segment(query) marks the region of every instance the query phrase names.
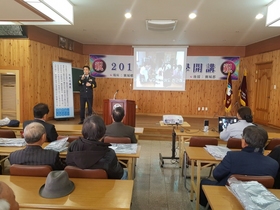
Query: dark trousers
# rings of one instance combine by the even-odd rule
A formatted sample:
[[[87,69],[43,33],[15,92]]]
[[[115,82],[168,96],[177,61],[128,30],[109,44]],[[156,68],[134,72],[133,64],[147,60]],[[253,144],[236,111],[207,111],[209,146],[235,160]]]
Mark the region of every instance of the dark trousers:
[[[218,182],[217,181],[213,181],[208,179],[202,179],[200,185],[200,194],[199,201],[200,205],[204,206],[205,208],[208,202],[206,197],[202,188],[202,185],[217,185]]]
[[[87,112],[88,116],[92,115],[92,111],[93,97],[89,98],[84,98],[80,97],[80,118],[82,122],[85,118],[85,106],[87,102],[88,114]]]

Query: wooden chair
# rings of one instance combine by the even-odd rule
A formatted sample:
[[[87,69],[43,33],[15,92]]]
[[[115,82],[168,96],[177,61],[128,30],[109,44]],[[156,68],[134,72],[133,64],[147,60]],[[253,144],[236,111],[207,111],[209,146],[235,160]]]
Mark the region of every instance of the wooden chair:
[[[104,141],[104,143],[116,143],[129,144],[131,143],[131,139],[128,137],[119,137],[105,136]]]
[[[207,145],[218,145],[218,140],[217,138],[207,137],[191,137],[189,141],[189,146],[192,147],[205,147]],[[185,186],[187,189],[186,184],[186,179],[189,177],[186,174],[186,170],[191,164],[191,162],[188,158],[186,153],[184,153],[183,168],[183,175],[185,178]],[[203,166],[210,165],[207,167],[210,167],[210,171],[208,177],[208,179],[211,175],[213,168],[214,165],[204,164],[201,165]],[[195,166],[197,165],[195,162]]]
[[[267,146],[266,145],[265,150],[271,150],[275,148],[273,147],[277,147],[275,146],[280,145],[280,138],[275,138],[271,139]]]
[[[79,139],[81,137],[79,136],[59,136],[58,135],[57,140],[62,139],[68,137],[68,140],[66,140],[70,143],[74,141],[75,140]]]
[[[0,133],[0,138],[16,138],[15,132],[12,130],[2,130],[1,128]]]
[[[108,179],[107,172],[103,169],[81,169],[77,167],[73,166],[66,166],[64,170],[67,172],[70,178],[84,178],[101,179]]]
[[[274,182],[274,178],[271,176],[256,176],[246,175],[234,174],[230,176],[231,177],[229,178],[234,177],[238,180],[243,181],[256,181],[262,184],[264,187],[269,188],[273,188]]]
[[[230,138],[227,142],[227,147],[231,149],[242,149],[241,140],[242,139],[236,138]]]
[[[47,177],[48,173],[52,171],[52,167],[48,165],[24,165],[14,164],[10,166],[10,175],[20,176],[24,176],[41,177]]]

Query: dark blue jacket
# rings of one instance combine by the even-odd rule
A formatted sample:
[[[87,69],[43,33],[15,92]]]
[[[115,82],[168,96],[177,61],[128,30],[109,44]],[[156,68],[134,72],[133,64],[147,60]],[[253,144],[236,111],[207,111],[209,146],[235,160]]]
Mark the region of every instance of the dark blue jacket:
[[[222,185],[222,186],[226,185],[228,179],[232,174],[253,175],[257,176],[266,175],[276,177],[279,165],[275,160],[270,157],[263,155],[261,151],[255,152],[255,148],[250,147],[246,147],[239,151],[231,151],[227,153],[227,154],[218,166],[214,169],[213,173],[213,177],[218,181],[217,185]]]

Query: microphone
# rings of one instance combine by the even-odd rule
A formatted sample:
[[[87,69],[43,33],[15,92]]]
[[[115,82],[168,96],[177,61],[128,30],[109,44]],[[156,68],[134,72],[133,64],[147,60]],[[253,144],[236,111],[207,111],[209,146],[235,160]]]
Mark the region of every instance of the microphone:
[[[119,90],[117,90],[114,95],[113,98],[115,101],[116,97],[116,96]]]

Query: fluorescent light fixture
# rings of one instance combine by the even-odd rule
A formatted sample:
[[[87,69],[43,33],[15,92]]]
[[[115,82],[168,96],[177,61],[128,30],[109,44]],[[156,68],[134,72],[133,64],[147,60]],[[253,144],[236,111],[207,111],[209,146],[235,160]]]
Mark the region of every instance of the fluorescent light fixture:
[[[51,23],[54,23],[58,25],[72,25],[74,24],[73,19],[73,5],[67,0],[23,0],[22,4],[23,3],[27,4],[30,6],[34,8],[48,17],[54,21]]]
[[[280,0],[276,0],[274,1],[268,5],[267,9],[267,13],[266,26],[273,27],[280,27],[280,14],[279,10],[280,6]]]

